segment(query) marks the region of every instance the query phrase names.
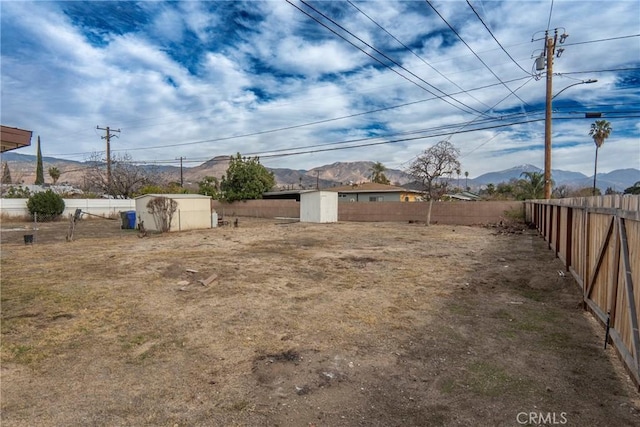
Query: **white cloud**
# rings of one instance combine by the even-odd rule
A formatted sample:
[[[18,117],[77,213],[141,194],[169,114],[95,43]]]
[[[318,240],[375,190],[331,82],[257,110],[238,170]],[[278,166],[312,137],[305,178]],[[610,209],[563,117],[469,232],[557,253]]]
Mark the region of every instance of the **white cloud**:
[[[510,94],[462,43],[450,44],[456,38],[424,2],[389,1],[356,3],[369,16],[408,45],[443,76],[397,44],[378,27],[346,3],[336,20],[389,55],[426,82],[422,82],[395,66],[396,70],[426,89],[421,89],[390,70],[374,66],[366,55],[330,33],[285,2],[253,2],[249,4],[261,22],[248,17],[237,18],[251,29],[243,31],[204,2],[142,3],[149,23],[128,31],[105,33],[102,43],[92,43],[86,31],[54,3],[2,2],[2,27],[15,26],[20,32],[2,34],[2,123],[32,130],[46,142],[46,155],[97,151],[105,145],[95,125],[122,128],[121,138],[114,143],[114,149],[128,149],[136,159],[168,160],[180,156],[201,160],[235,152],[258,152],[316,145],[367,137],[375,126],[390,135],[429,129],[433,136],[444,126],[463,125],[476,116],[438,99],[380,112],[304,127],[298,125],[431,98],[440,89],[449,93],[489,86],[454,98],[477,110],[484,110]],[[574,44],[636,33],[640,25],[640,4],[631,1],[591,2],[555,2],[551,26],[565,25],[570,36],[563,56],[555,61],[555,71],[565,73],[637,66],[640,60],[637,37],[597,43]],[[579,118],[586,108],[612,109],[615,102],[626,103],[617,109],[638,110],[638,87],[616,89],[617,73],[585,73],[554,77],[554,93],[582,79],[597,78],[598,84],[570,87],[556,99],[557,117],[571,114],[576,120],[554,120],[554,168],[592,173],[593,145],[587,134],[590,121]],[[450,140],[461,148],[463,168],[473,175],[526,163],[543,166],[544,122],[453,135]],[[549,1],[473,3],[506,50],[528,71],[543,41],[529,42],[536,31],[546,29]],[[264,160],[271,167],[310,168],[337,161],[379,160],[389,167],[401,167],[444,136],[373,146]],[[526,76],[497,45],[464,2],[434,2],[436,7],[495,73],[505,80]],[[602,151],[598,169],[603,172],[622,167],[640,167],[640,127],[636,119],[612,119],[614,132]],[[528,82],[517,94],[540,111],[544,107],[545,79]],[[521,102],[512,95],[498,106],[521,111]],[[226,138],[288,127],[293,129],[233,139]],[[318,1],[314,6],[330,14],[327,4]],[[527,80],[507,83],[513,90]],[[522,117],[526,120],[542,118],[540,113]],[[219,6],[226,12],[239,4]],[[207,140],[215,141],[189,145],[174,145]]]

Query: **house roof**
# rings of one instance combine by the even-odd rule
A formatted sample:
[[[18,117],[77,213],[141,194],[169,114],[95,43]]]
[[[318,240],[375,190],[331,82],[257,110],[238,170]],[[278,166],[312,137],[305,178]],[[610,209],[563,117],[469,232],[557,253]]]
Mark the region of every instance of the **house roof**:
[[[1,142],[0,147],[0,152],[3,152],[16,149],[25,147],[31,144],[32,131],[15,128],[4,126],[0,126],[0,138]]]
[[[421,194],[419,191],[407,189],[402,187],[369,182],[360,184],[350,185],[321,189],[324,191],[329,191],[343,193],[383,193],[387,192],[392,193],[412,193]]]
[[[146,197],[165,197],[173,199],[211,199],[211,196],[207,196],[199,194],[153,194],[149,193],[135,197],[135,199],[138,199]]]

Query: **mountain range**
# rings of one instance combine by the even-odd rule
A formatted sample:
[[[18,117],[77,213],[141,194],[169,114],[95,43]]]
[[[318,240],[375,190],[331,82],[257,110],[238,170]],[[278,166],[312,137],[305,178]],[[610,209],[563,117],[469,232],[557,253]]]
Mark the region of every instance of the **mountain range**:
[[[369,181],[373,161],[359,161],[357,162],[337,162],[307,170],[297,170],[282,168],[269,168],[274,174],[278,188],[323,188]],[[523,172],[542,172],[541,168],[528,164],[524,164],[500,171],[486,173],[473,179],[455,175],[451,177],[452,184],[477,190],[483,186],[491,183],[495,185],[514,179],[520,179]],[[49,167],[57,167],[62,173],[59,182],[77,186],[83,182],[84,170],[88,167],[88,163],[43,156],[43,164],[45,172],[45,182],[51,182],[50,178],[46,172]],[[7,162],[13,182],[33,183],[35,179],[36,156],[8,152],[1,155],[2,162]],[[225,173],[229,163],[229,156],[217,156],[195,167],[184,167],[182,172],[185,183],[192,186],[206,176],[214,176],[219,178]],[[615,170],[607,173],[599,173],[597,177],[597,185],[603,192],[608,186],[617,191],[622,191],[640,180],[640,169],[631,168]],[[552,178],[556,186],[564,185],[574,188],[590,187],[593,183],[593,178],[577,172],[558,170],[552,170]],[[403,171],[389,168],[385,174],[392,184],[402,186],[411,182],[412,178]],[[180,168],[176,166],[144,166],[154,169],[170,180],[180,181]]]

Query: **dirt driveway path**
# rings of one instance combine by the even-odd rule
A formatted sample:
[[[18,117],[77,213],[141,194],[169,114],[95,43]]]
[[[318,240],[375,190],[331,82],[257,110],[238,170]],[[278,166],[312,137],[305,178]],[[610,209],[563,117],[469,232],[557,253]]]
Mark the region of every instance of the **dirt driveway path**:
[[[502,235],[498,229],[389,223],[302,224],[240,218],[240,226],[141,238],[113,229],[113,222],[79,224],[76,242],[54,241],[28,246],[3,236],[2,259],[1,426],[121,425],[152,426],[426,426],[529,425],[630,426],[640,424],[640,399],[611,349],[603,350],[604,330],[579,307],[580,293],[573,280],[558,273],[563,267],[533,231]]]

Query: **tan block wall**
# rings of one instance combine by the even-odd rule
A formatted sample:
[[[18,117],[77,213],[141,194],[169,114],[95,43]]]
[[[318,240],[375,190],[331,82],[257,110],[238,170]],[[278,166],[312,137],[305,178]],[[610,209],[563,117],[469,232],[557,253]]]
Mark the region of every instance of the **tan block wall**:
[[[431,220],[432,224],[466,225],[496,223],[505,218],[505,211],[516,210],[523,212],[525,203],[516,201],[493,201],[489,202],[433,202]],[[367,222],[393,222],[426,221],[428,203],[384,202],[373,203],[338,203],[338,221]],[[298,202],[291,200],[254,200],[230,203],[223,203],[213,200],[212,207],[218,214],[230,217],[240,216],[264,218],[284,217],[289,218],[299,218],[300,207]]]

